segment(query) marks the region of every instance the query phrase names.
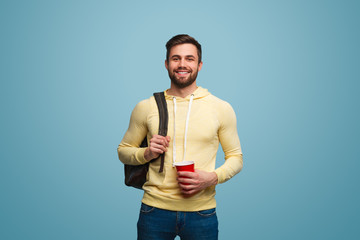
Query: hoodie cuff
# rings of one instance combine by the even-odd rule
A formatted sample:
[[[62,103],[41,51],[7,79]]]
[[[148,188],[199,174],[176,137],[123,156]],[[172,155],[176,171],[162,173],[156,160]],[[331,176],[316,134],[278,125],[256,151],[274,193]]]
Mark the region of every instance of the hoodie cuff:
[[[217,173],[218,180],[218,184],[220,184],[226,181],[225,179],[226,179],[224,171],[220,168],[219,168],[215,170],[216,175]]]
[[[140,164],[144,164],[148,162],[145,158],[144,155],[146,148],[140,148],[136,151],[135,156],[136,161],[140,163]]]

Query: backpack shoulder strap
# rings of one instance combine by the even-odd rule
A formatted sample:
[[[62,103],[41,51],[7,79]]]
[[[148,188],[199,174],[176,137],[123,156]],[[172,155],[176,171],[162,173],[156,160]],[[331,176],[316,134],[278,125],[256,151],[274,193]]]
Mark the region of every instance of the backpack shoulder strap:
[[[157,105],[159,113],[159,129],[158,134],[162,136],[166,136],[167,135],[168,125],[168,113],[166,101],[165,97],[164,92],[157,92],[153,94],[155,98]],[[161,154],[161,163],[159,171],[159,173],[163,172],[164,164],[164,157],[165,153]]]

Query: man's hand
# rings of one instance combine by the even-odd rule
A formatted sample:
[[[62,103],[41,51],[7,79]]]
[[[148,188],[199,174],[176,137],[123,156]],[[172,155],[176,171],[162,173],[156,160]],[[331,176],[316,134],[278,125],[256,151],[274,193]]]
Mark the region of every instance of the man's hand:
[[[218,180],[217,174],[214,172],[208,172],[196,169],[195,168],[195,172],[193,172],[179,171],[177,180],[178,180],[180,188],[183,194],[188,195],[192,195],[199,192],[204,189],[206,188],[217,184]]]
[[[167,151],[167,147],[169,146],[170,138],[169,136],[163,137],[165,136],[157,135],[152,135],[154,136],[150,139],[150,143],[149,145],[146,149],[144,154],[144,158],[148,161],[158,158],[160,154],[161,154]]]

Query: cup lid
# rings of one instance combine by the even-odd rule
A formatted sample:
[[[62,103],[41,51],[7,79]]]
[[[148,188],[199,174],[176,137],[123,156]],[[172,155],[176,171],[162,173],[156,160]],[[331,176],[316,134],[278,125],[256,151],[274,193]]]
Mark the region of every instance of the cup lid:
[[[184,161],[180,162],[175,162],[174,165],[177,166],[185,166],[189,165],[194,164],[194,161]]]

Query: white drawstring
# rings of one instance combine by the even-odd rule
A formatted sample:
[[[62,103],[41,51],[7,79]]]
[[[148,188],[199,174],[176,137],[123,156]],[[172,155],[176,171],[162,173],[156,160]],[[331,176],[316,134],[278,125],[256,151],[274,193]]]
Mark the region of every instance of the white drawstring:
[[[184,150],[183,161],[185,161],[186,147],[187,135],[188,125],[190,114],[191,107],[194,95],[192,93],[190,99],[189,103],[187,116],[185,128],[184,146]]]
[[[173,145],[173,168],[176,160],[176,146],[175,142],[176,130],[175,121],[176,123],[176,112],[177,110],[176,99],[177,98],[173,97],[174,109],[174,130]]]
[[[185,161],[186,149],[187,136],[188,126],[190,114],[192,104],[194,96],[194,94],[191,94],[191,95],[188,108],[187,116],[185,126],[184,146],[184,150],[183,161]],[[174,128],[173,147],[173,167],[176,161],[176,145],[175,141],[176,135],[176,124],[175,126],[176,120],[176,112],[177,110],[176,99],[177,98],[173,97],[174,109]]]

